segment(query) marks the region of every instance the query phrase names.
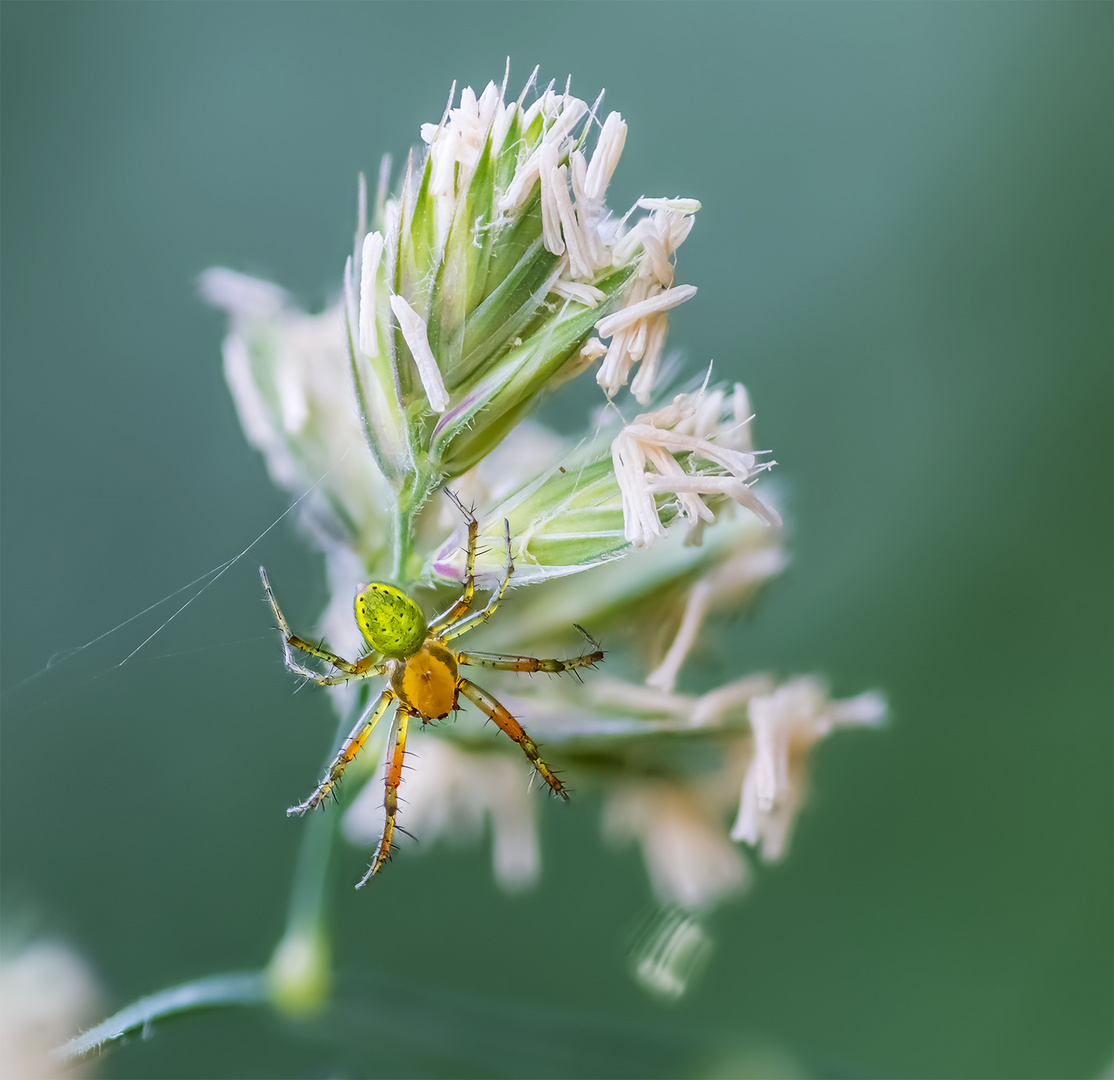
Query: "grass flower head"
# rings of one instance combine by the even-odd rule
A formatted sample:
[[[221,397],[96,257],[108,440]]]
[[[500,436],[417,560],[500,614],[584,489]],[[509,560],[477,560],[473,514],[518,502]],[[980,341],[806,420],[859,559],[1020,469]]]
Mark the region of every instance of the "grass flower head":
[[[785,562],[776,500],[754,488],[775,462],[752,444],[753,415],[745,387],[703,380],[660,385],[669,312],[697,291],[677,278],[676,258],[701,206],[692,198],[642,198],[620,214],[606,200],[629,133],[620,114],[550,86],[508,99],[506,81],[452,94],[440,121],[426,123],[392,190],[388,160],[371,203],[361,177],[354,249],[344,269],[339,302],[318,316],[299,312],[280,288],[224,270],[209,271],[203,289],[231,318],[224,349],[227,377],[248,439],[264,454],[274,481],[293,494],[315,486],[303,517],[326,556],[332,599],[319,625],[326,643],[305,650],[324,661],[341,713],[372,708],[362,680],[375,658],[352,662],[362,643],[352,621],[352,599],[370,579],[433,601],[448,588],[489,589],[500,612],[483,631],[492,644],[554,658],[581,647],[574,623],[607,641],[606,672],[527,685],[494,674],[499,703],[583,789],[601,791],[605,837],[641,846],[654,894],[669,916],[643,952],[644,981],[668,995],[702,964],[708,939],[695,920],[752,878],[741,840],[770,860],[781,856],[803,795],[803,767],[810,746],[837,726],[877,722],[883,707],[875,695],[831,703],[818,681],[742,672],[699,694],[685,688],[688,660],[710,647],[721,613],[735,614]],[[492,737],[477,709],[462,712],[419,740],[405,823],[422,838],[472,843],[490,826],[496,879],[512,891],[535,883],[543,869],[528,762]],[[395,813],[398,780],[387,740],[357,726],[348,740],[377,768],[344,815],[344,832],[353,843],[374,843]],[[605,406],[580,439],[559,435],[529,416],[542,397],[592,369]],[[433,494],[447,484],[475,518]],[[466,695],[492,717],[491,697],[472,688]]]

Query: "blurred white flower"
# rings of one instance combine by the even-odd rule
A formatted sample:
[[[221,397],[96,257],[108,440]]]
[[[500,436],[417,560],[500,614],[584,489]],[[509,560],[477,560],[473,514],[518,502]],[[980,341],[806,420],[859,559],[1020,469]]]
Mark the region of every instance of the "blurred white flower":
[[[697,696],[600,675],[576,694],[548,691],[544,695],[507,698],[508,705],[531,715],[534,736],[573,759],[582,754],[612,760],[613,774],[604,781],[603,834],[614,843],[638,841],[657,901],[693,912],[707,910],[727,896],[745,890],[749,880],[746,860],[732,840],[759,846],[762,861],[774,861],[785,853],[793,820],[804,799],[807,756],[814,743],[840,726],[877,726],[885,717],[885,703],[880,694],[869,693],[844,701],[830,701],[820,680],[800,677],[777,687],[769,676],[751,674]],[[739,806],[735,827],[727,829],[728,814]],[[693,742],[677,741],[687,734]]]
[[[603,676],[595,680],[586,692],[592,704],[647,717],[669,717],[675,722],[658,730],[732,729],[738,731],[746,730],[746,713],[748,704],[757,697],[773,693],[775,684],[769,675],[757,674],[743,677],[699,695],[677,693],[651,684],[641,685]]]
[[[731,832],[733,838],[760,848],[764,861],[776,860],[784,853],[797,811],[801,807],[805,793],[805,776],[808,754],[816,742],[840,726],[880,726],[886,715],[886,702],[879,693],[867,693],[842,701],[830,701],[820,680],[805,677],[786,682],[771,695],[755,697],[749,703],[749,721],[753,733],[751,755],[742,787],[737,818]]]
[[[741,546],[721,561],[712,563],[706,573],[695,581],[688,593],[678,629],[661,662],[646,678],[647,685],[668,692],[674,688],[683,663],[696,645],[703,625],[710,614],[720,610],[739,610],[758,586],[768,578],[782,571],[788,562],[783,549],[774,542],[767,546]]]
[[[30,945],[15,955],[0,960],[0,1080],[44,1080],[75,1075],[73,1067],[61,1063],[52,1053],[90,1019],[98,1005],[100,994],[96,981],[85,962],[73,950],[57,942],[41,941]]]
[[[382,507],[389,496],[387,485],[370,452],[352,395],[352,382],[344,344],[342,316],[335,307],[313,316],[294,308],[287,294],[276,286],[220,267],[204,272],[200,284],[204,298],[230,315],[230,327],[223,344],[225,374],[246,437],[263,455],[275,485],[299,495],[317,483],[302,518],[322,547],[342,541],[365,557],[387,545],[387,526]]]
[[[682,910],[668,908],[654,914],[641,929],[630,952],[634,977],[652,993],[668,1000],[676,1000],[683,996],[706,966],[714,950],[713,942],[697,918]]]
[[[711,797],[704,777],[686,783],[657,780],[618,780],[606,793],[602,825],[605,837],[616,844],[636,839],[640,845],[655,895],[662,905],[676,905],[693,912],[710,908],[725,897],[742,889],[748,880],[745,859],[729,839],[722,825],[722,811]]]

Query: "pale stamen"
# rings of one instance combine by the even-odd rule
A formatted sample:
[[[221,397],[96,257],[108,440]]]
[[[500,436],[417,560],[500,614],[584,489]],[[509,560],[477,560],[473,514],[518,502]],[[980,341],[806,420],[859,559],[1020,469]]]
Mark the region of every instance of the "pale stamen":
[[[431,410],[442,414],[449,405],[449,396],[428,341],[426,323],[409,305],[403,298],[393,294],[390,299],[391,308],[398,322],[399,327],[415,361]]]
[[[380,232],[371,232],[364,237],[362,248],[359,314],[359,347],[366,356],[373,358],[377,357],[379,352],[376,313],[377,279],[379,265],[384,247],[384,238]]]
[[[621,310],[599,321],[595,326],[600,337],[611,337],[618,331],[632,325],[647,316],[672,309],[694,296],[697,291],[696,287],[691,285],[680,285],[666,290]]]

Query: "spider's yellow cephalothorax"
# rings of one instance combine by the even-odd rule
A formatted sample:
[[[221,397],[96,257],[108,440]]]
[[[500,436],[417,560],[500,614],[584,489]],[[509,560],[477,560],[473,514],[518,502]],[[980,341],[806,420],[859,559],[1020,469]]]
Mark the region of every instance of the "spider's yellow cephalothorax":
[[[467,518],[468,536],[464,588],[456,602],[430,625],[416,602],[398,587],[377,581],[361,589],[354,601],[356,623],[372,651],[354,663],[292,634],[262,567],[259,573],[281,633],[286,667],[302,677],[322,685],[334,685],[385,674],[389,683],[358,721],[313,793],[303,802],[287,810],[288,815],[300,815],[324,803],[393,701],[397,704],[388,752],[384,799],[385,815],[384,829],[370,867],[356,888],[363,886],[391,855],[409,717],[416,716],[424,723],[443,718],[458,708],[461,694],[478,707],[521,748],[529,761],[554,793],[568,799],[564,785],[540,757],[537,747],[513,715],[489,693],[459,674],[460,667],[469,665],[509,671],[558,673],[596,665],[604,656],[597,643],[580,628],[594,650],[566,660],[499,654],[458,652],[448,643],[489,619],[506,593],[514,568],[509,523],[506,527],[507,569],[501,584],[481,610],[472,612],[475,588],[474,573],[478,527],[476,519],[450,491],[449,496]],[[339,674],[327,675],[299,663],[295,649],[329,663]]]

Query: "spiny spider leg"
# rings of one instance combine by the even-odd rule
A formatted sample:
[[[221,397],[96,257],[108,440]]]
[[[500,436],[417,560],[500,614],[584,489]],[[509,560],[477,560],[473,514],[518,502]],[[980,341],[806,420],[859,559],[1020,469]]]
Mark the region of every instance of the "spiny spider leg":
[[[321,782],[312,794],[303,802],[287,809],[287,816],[299,816],[317,807],[331,794],[340,780],[347,766],[356,756],[395,697],[394,691],[386,689],[360,718],[344,742],[336,757],[327,770]]]
[[[503,579],[499,587],[490,597],[484,609],[463,619],[442,631],[438,636],[442,641],[447,642],[486,622],[496,610],[507,590],[514,568],[509,521],[505,519],[505,539],[507,555],[507,568]]]
[[[389,759],[385,779],[384,809],[386,813],[382,834],[373,860],[366,873],[355,887],[359,890],[378,871],[390,856],[398,804],[397,794],[401,779],[408,724],[411,712],[408,707],[400,703],[396,712],[393,728],[393,750]]]
[[[598,650],[565,660],[555,659],[545,659],[507,654],[485,653],[456,653],[458,664],[484,667],[499,670],[532,673],[560,673],[583,667],[591,667],[603,660],[603,650]]]
[[[526,756],[554,793],[568,801],[568,795],[561,781],[541,759],[536,745],[517,720],[500,702],[477,685],[466,679],[460,678],[458,682],[458,690],[478,707],[506,734],[521,747]]]
[[[476,554],[478,531],[478,523],[473,513],[465,508],[455,493],[446,489],[446,494],[464,515],[467,523],[467,539],[465,575],[463,592],[456,602],[442,615],[438,617],[430,627],[430,633],[436,636],[456,622],[471,609],[475,590],[474,569]]]
[[[308,677],[317,684],[325,686],[342,685],[353,681],[370,678],[383,674],[386,669],[386,664],[381,662],[377,663],[375,654],[370,654],[353,665],[355,671],[351,674],[343,674],[335,676],[323,677],[316,673],[310,673]]]
[[[293,673],[322,685],[337,685],[358,679],[369,678],[381,673],[382,667],[377,664],[375,654],[370,654],[353,663],[331,652],[320,645],[316,645],[293,634],[279,606],[264,568],[260,566],[259,572],[270,606],[279,626],[282,636],[285,667]],[[293,652],[294,648],[323,660],[345,674],[326,677],[298,662]]]
[[[259,572],[268,600],[283,636],[284,650],[288,658],[288,667],[291,666],[289,649],[290,645],[309,654],[325,660],[341,671],[354,673],[356,669],[355,665],[319,646],[313,644],[293,635],[287,622],[278,604],[264,567],[260,566]],[[292,670],[297,670],[300,675],[307,673],[294,663]]]

